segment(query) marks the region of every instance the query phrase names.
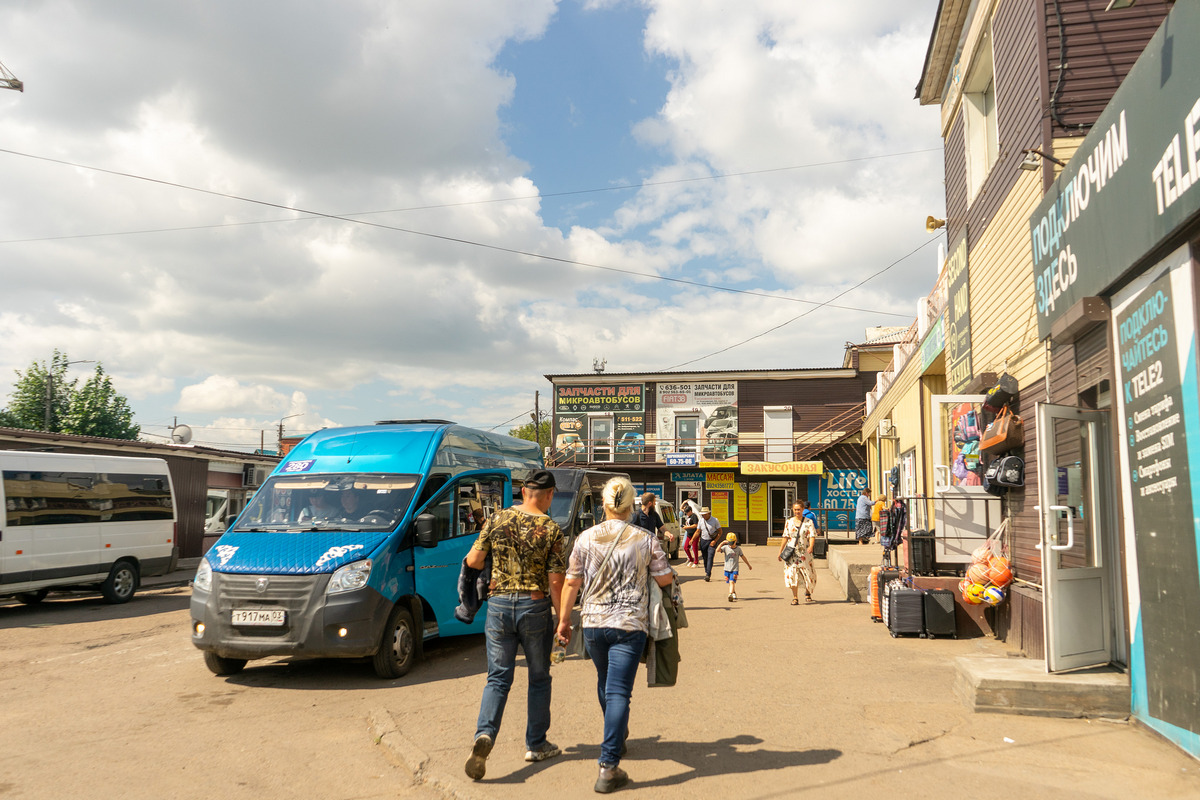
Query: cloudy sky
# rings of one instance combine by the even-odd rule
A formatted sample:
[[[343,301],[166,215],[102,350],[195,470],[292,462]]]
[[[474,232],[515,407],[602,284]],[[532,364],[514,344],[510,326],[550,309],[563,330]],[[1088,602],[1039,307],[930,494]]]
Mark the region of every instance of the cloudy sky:
[[[787,0],[182,0],[22,0],[0,4],[0,63],[25,83],[24,93],[0,90],[0,406],[20,370],[62,349],[73,359],[99,360],[129,401],[148,439],[166,437],[175,418],[194,427],[196,443],[244,448],[271,441],[281,418],[289,433],[391,418],[440,417],[501,431],[528,419],[537,389],[548,409],[546,373],[590,372],[600,358],[611,372],[835,366],[868,326],[906,324],[937,276],[937,238],[924,233],[923,220],[944,208],[938,112],[913,100],[938,1],[801,3]]]

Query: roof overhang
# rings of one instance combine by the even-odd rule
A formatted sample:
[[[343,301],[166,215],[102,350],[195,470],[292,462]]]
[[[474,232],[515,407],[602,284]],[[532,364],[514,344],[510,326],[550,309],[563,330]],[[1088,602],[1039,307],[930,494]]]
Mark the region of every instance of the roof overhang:
[[[941,102],[951,70],[956,61],[963,30],[972,7],[976,4],[976,0],[940,0],[934,27],[928,46],[920,81],[916,88],[916,97],[922,106]]]

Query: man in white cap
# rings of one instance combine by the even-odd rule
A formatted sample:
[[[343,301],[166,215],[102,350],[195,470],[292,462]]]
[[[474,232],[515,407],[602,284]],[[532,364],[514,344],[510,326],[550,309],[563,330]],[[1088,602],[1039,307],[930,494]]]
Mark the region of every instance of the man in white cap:
[[[700,509],[700,515],[697,527],[697,536],[699,540],[699,547],[705,570],[705,582],[710,581],[716,547],[722,528],[719,519],[712,516],[710,508],[706,506]]]

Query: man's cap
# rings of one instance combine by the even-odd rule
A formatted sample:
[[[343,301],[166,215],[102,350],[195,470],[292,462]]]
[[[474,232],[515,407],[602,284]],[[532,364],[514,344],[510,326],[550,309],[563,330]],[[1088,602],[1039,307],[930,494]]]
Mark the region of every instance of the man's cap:
[[[710,508],[705,506],[700,509],[700,513],[703,514],[711,514],[711,512]]]
[[[551,489],[556,488],[556,482],[553,473],[547,470],[537,470],[525,481],[524,486],[531,489]]]

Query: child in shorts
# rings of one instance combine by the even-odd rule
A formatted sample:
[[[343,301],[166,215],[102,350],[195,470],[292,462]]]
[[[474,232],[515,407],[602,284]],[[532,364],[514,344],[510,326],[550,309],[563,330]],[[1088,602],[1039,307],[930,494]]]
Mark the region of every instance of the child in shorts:
[[[746,563],[748,568],[753,568],[738,544],[736,534],[729,533],[724,541],[717,549],[718,556],[724,550],[725,563],[724,567],[726,580],[729,590],[728,600],[732,602],[736,601],[736,583],[738,574],[739,558]]]

